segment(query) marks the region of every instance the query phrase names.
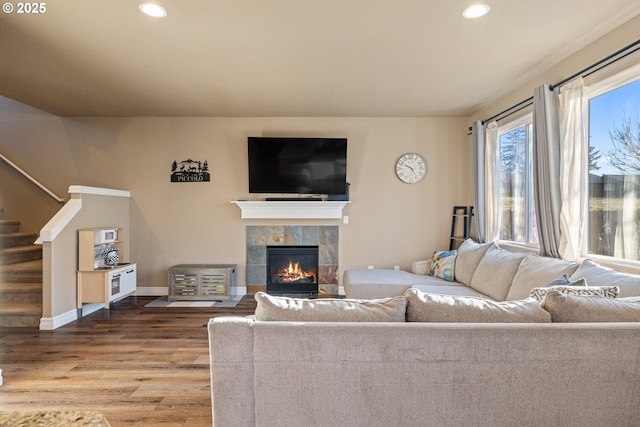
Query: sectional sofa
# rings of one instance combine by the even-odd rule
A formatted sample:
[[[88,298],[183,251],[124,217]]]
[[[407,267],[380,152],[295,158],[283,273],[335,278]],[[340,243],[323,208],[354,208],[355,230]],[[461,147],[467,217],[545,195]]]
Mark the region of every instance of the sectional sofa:
[[[384,321],[344,321],[259,320],[255,317],[218,317],[209,321],[210,360],[213,426],[269,426],[386,427],[390,426],[461,427],[565,426],[569,427],[636,426],[640,424],[640,322],[616,323],[460,323],[393,321],[393,312],[405,310],[406,297],[397,297],[375,302],[344,302],[341,312],[357,317],[358,306],[386,305],[388,309],[381,314]],[[305,301],[286,301],[285,305],[295,312],[305,311]],[[594,297],[565,297],[596,301]]]
[[[490,245],[484,246],[468,242],[458,255],[457,282],[440,283],[375,281],[367,283],[352,281],[349,294],[384,296],[372,299],[325,299],[309,300],[256,294],[257,308],[254,317],[216,317],[208,323],[210,356],[213,426],[370,426],[497,427],[556,425],[583,427],[640,425],[640,303],[638,278],[601,267],[593,262],[569,265],[522,254],[517,261]],[[565,289],[588,288],[599,281],[616,290],[617,298],[589,297],[545,287],[559,276],[575,283]],[[536,286],[546,291],[542,301],[527,297]],[[399,274],[418,280],[434,276]],[[503,279],[506,270],[508,263],[512,282]]]
[[[453,281],[448,281],[440,277],[426,274],[432,261],[423,261],[413,264],[413,272],[390,270],[346,270],[343,277],[343,284],[347,298],[371,299],[403,295],[408,288],[416,288],[425,292],[450,295],[480,297],[496,301],[520,300],[528,296],[533,288],[548,286],[551,282],[566,278],[566,284],[575,283],[582,279],[587,286],[616,286],[620,288],[619,296],[624,297],[640,295],[640,276],[622,273],[600,265],[589,259],[578,263],[539,256],[533,253],[514,252],[499,248],[495,243],[479,244],[468,238],[460,247],[455,257]]]

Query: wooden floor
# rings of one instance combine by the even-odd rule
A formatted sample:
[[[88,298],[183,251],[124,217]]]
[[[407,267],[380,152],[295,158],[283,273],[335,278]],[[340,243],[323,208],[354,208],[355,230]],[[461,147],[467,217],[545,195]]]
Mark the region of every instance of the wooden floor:
[[[0,389],[0,410],[60,410],[101,411],[113,426],[212,426],[207,325],[209,318],[224,315],[253,315],[256,305],[252,295],[247,295],[233,308],[144,308],[154,297],[138,297],[138,303],[135,307],[129,297],[113,305],[109,321],[104,319],[102,310],[53,331],[41,331],[31,328],[0,328],[0,361],[4,382]]]

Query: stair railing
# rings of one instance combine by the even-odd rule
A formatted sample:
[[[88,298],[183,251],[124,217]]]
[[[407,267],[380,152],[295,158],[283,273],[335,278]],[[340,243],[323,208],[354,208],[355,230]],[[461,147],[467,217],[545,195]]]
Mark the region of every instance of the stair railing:
[[[0,159],[17,171],[43,191],[59,203],[65,203],[65,200],[61,198],[22,169],[7,158],[4,155],[0,154]]]

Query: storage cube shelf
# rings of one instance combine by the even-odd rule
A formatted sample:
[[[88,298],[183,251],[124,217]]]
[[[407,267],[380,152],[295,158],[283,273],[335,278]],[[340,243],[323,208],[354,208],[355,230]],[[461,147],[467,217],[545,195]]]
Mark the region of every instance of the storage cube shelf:
[[[168,275],[168,301],[189,300],[201,300],[224,301],[230,300],[230,296],[231,286],[235,284],[236,270],[237,264],[181,264],[169,268]]]

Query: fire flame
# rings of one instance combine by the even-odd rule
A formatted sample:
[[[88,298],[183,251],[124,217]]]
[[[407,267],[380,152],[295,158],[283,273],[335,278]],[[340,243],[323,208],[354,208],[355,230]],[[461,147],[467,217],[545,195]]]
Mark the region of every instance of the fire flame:
[[[294,263],[290,260],[289,266],[283,269],[280,275],[285,282],[291,282],[315,276],[312,272],[305,272],[300,266],[298,262]]]

